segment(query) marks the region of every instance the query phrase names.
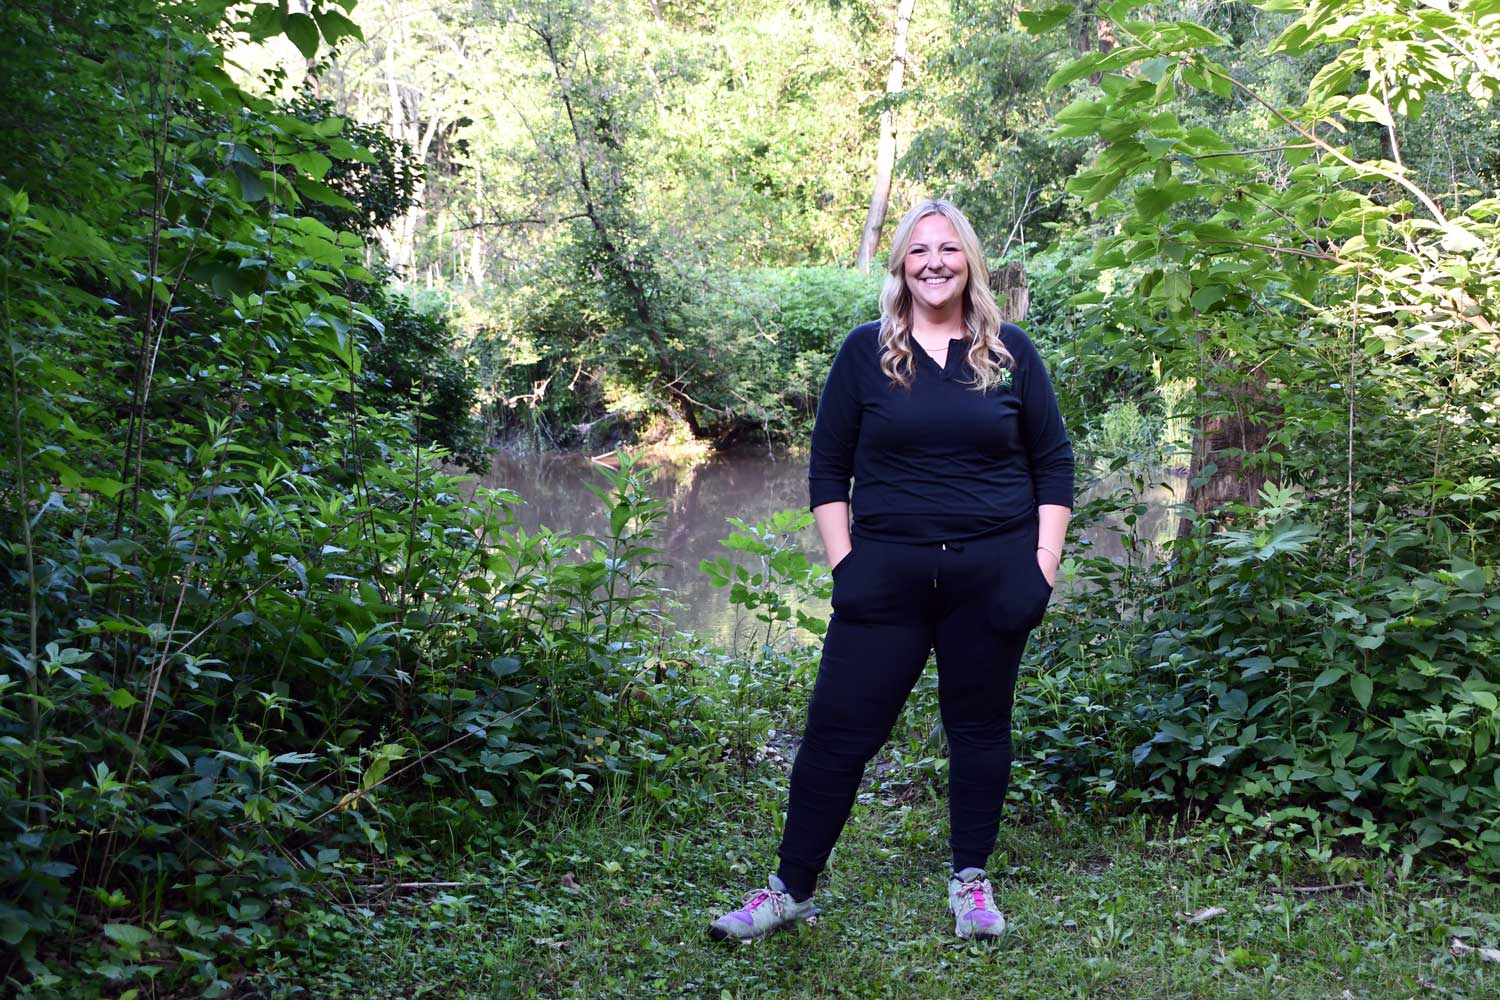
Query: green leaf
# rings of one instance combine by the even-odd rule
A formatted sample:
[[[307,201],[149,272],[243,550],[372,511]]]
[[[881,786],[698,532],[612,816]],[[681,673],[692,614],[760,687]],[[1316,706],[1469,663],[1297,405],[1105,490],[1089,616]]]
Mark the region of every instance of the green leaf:
[[[1214,71],[1210,73],[1206,72],[1206,77],[1208,88],[1211,92],[1224,99],[1228,99],[1232,96],[1233,87],[1226,68],[1210,60],[1204,60],[1205,71]]]
[[[1055,133],[1060,137],[1071,136],[1091,136],[1097,133],[1105,123],[1109,105],[1099,101],[1081,101],[1072,104],[1058,112],[1055,119],[1059,125]]]
[[[258,3],[250,13],[249,17],[242,25],[252,41],[262,41],[283,31],[284,23],[281,4],[274,2]]]
[[[1193,195],[1196,189],[1194,185],[1174,181],[1156,186],[1144,186],[1136,189],[1134,193],[1138,214],[1144,220],[1150,220],[1162,214],[1172,205]]]
[[[108,477],[98,476],[94,477],[85,477],[78,482],[80,488],[91,493],[97,494],[109,499],[114,498],[118,493],[127,488],[127,484]]]
[[[1187,39],[1199,45],[1209,47],[1225,46],[1232,44],[1229,40],[1207,28],[1192,22],[1174,22],[1175,27],[1182,31]]]
[[[299,195],[311,200],[334,207],[350,211],[356,210],[357,206],[323,181],[300,174],[294,177],[292,183]]]
[[[287,162],[294,166],[305,175],[320,180],[332,166],[332,161],[326,156],[314,150],[307,150],[287,156]]]
[[[1194,292],[1190,300],[1192,307],[1199,312],[1206,311],[1225,297],[1227,290],[1223,285],[1207,285]]]
[[[135,952],[151,938],[151,933],[143,928],[134,925],[118,924],[107,924],[102,928],[105,935],[113,941]]]
[[[260,176],[260,172],[241,163],[233,163],[232,171],[239,185],[241,199],[252,204],[265,198],[268,189]]]
[[[511,751],[499,756],[496,766],[502,768],[510,768],[534,756],[533,752],[529,751]]]
[[[489,670],[498,678],[502,678],[518,672],[521,666],[519,659],[512,657],[496,657],[489,662]]]
[[[353,37],[363,42],[363,33],[358,25],[343,14],[335,10],[316,10],[313,15],[324,38],[330,46],[336,45],[339,40],[345,37]]]
[[[1327,668],[1315,679],[1311,691],[1315,692],[1324,687],[1335,682],[1344,676],[1347,672],[1342,668],[1335,668]]]
[[[1361,672],[1350,675],[1351,690],[1362,709],[1368,709],[1373,693],[1373,680]]]
[[[18,946],[32,928],[29,922],[31,916],[17,911],[14,913],[8,912],[0,916],[0,941],[12,947]]]
[[[1234,718],[1243,717],[1248,710],[1249,702],[1248,694],[1243,689],[1233,689],[1225,693],[1220,699],[1220,703],[1225,713]]]
[[[622,503],[612,508],[609,515],[611,532],[613,536],[619,536],[623,533],[631,515],[630,507]]]
[[[1458,253],[1470,253],[1483,249],[1486,244],[1466,228],[1458,223],[1450,221],[1445,224],[1442,229],[1444,235],[1443,244],[1445,248]]]
[[[1385,104],[1371,94],[1360,94],[1348,98],[1344,116],[1355,121],[1374,121],[1388,128],[1394,128],[1394,122]]]
[[[1178,310],[1185,308],[1191,295],[1191,280],[1189,275],[1179,270],[1173,270],[1167,272],[1153,293],[1153,298],[1159,298],[1169,309]]]
[[[1062,3],[1043,10],[1018,12],[1017,18],[1030,34],[1039,35],[1064,22],[1074,11],[1074,4]]]
[[[361,790],[368,791],[379,785],[389,772],[392,760],[389,756],[382,754],[377,754],[366,770],[361,780]]]
[[[317,23],[308,15],[300,12],[288,14],[286,21],[284,32],[306,59],[311,60],[315,55],[319,46],[320,36]]]

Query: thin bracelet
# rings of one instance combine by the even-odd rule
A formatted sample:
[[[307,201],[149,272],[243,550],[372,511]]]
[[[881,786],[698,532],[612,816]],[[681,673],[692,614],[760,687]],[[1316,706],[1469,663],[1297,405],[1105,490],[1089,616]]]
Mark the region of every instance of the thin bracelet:
[[[1040,551],[1046,551],[1053,555],[1060,564],[1061,561],[1061,555],[1058,551],[1046,546],[1038,544],[1037,549]]]

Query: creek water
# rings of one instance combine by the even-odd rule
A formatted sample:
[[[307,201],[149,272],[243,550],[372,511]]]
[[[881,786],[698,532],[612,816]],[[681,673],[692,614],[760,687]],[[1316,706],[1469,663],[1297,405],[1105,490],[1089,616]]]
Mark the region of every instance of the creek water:
[[[651,484],[652,493],[663,502],[666,512],[655,543],[663,563],[657,580],[674,593],[679,606],[672,614],[676,628],[705,634],[724,646],[735,646],[747,627],[729,601],[728,588],[714,588],[699,567],[700,561],[733,554],[719,543],[731,532],[727,519],[734,516],[752,524],[786,508],[807,508],[806,457],[772,454],[762,449],[724,453],[694,464],[655,463]],[[480,485],[510,489],[523,499],[515,517],[528,531],[543,526],[569,534],[607,534],[608,526],[603,507],[587,486],[606,482],[589,457],[578,453],[524,454],[497,453]],[[1134,531],[1147,544],[1134,556],[1138,563],[1154,558],[1160,540],[1170,535],[1176,523],[1170,509],[1181,489],[1156,484],[1139,496]],[[1082,537],[1095,555],[1121,561],[1127,557],[1117,518],[1109,518],[1085,531]],[[1080,502],[1115,491],[1129,480],[1122,472],[1091,485],[1079,498]],[[822,559],[822,547],[811,526],[795,540],[812,559]]]

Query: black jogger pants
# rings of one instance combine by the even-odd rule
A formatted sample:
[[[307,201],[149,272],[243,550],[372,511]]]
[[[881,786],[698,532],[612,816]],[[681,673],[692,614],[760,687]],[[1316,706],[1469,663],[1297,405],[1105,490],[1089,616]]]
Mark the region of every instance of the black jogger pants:
[[[1036,560],[1037,524],[1030,519],[1001,533],[960,543],[906,544],[858,539],[834,572],[833,611],[801,745],[794,763],[778,873],[796,899],[810,894],[849,815],[865,767],[887,739],[932,650],[936,650],[941,715],[949,747],[950,842],[955,870],[984,866],[995,843],[1010,774],[1012,754],[1011,715],[1018,665],[1029,631],[1039,623],[1052,592]]]

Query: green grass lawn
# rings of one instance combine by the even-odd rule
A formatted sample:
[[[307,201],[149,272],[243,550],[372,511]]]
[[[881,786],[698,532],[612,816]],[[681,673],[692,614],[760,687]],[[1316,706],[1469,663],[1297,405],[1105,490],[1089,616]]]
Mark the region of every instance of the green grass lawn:
[[[298,959],[283,978],[320,997],[890,997],[896,998],[1031,997],[1500,997],[1500,965],[1449,951],[1454,936],[1478,947],[1500,946],[1500,899],[1495,890],[1421,872],[1402,878],[1383,860],[1349,865],[1361,874],[1326,892],[1327,876],[1266,870],[1265,857],[1249,863],[1249,845],[1226,844],[1200,830],[1186,837],[1136,820],[1110,824],[1057,812],[1005,829],[991,871],[1010,929],[998,943],[967,943],[954,938],[945,905],[946,813],[941,799],[919,790],[905,802],[868,796],[856,809],[819,895],[822,919],[749,946],[709,942],[704,931],[711,914],[735,906],[743,889],[762,882],[773,859],[780,795],[777,774],[723,793],[690,824],[605,810],[552,817],[490,858],[473,858],[464,870],[403,877],[475,884],[415,888],[363,897],[350,925],[326,915],[315,919],[318,959]],[[1212,907],[1226,912],[1195,924],[1187,916]]]

